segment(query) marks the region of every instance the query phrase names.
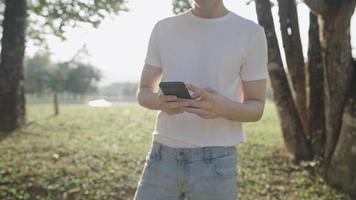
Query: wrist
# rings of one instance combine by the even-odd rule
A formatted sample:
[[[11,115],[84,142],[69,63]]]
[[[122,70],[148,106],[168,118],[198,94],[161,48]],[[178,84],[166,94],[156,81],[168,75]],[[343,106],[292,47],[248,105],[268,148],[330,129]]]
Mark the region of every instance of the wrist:
[[[154,93],[155,99],[156,109],[158,110],[162,110],[161,107],[162,109],[161,104],[159,98],[160,94],[158,93]]]
[[[228,100],[224,105],[223,109],[222,110],[221,117],[222,117],[229,120],[234,120],[235,113],[237,108],[237,103],[239,102],[235,102],[231,100]]]

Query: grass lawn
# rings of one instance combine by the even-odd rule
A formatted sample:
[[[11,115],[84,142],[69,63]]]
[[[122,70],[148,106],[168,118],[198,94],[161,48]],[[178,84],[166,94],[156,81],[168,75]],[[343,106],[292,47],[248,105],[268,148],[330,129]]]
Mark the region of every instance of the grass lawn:
[[[53,110],[51,105],[28,105],[27,110],[28,124],[11,135],[0,140],[0,200],[21,199],[110,199],[129,200],[133,197],[139,177],[142,171],[146,155],[152,141],[151,133],[154,127],[155,111],[151,111],[135,105],[129,106],[102,108],[94,108],[84,105],[60,106],[60,116],[52,116]],[[238,145],[238,171],[239,199],[244,200],[273,199],[304,200],[325,199],[348,200],[349,198],[341,193],[330,188],[315,174],[313,168],[306,165],[297,166],[293,165],[283,147],[280,128],[274,104],[268,102],[263,118],[257,123],[245,124],[244,129],[249,143]]]

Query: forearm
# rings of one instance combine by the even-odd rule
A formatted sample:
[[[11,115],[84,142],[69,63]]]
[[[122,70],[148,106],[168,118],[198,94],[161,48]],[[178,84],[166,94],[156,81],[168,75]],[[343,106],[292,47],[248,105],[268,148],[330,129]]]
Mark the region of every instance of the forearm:
[[[159,93],[153,91],[153,89],[149,88],[140,88],[137,92],[137,97],[139,105],[140,105],[146,108],[154,110],[160,110],[159,102],[158,99]]]
[[[259,120],[262,116],[264,108],[264,102],[263,102],[256,100],[248,100],[242,103],[234,101],[228,101],[230,102],[226,105],[222,115],[223,118],[228,119],[233,121],[246,122],[254,122]]]

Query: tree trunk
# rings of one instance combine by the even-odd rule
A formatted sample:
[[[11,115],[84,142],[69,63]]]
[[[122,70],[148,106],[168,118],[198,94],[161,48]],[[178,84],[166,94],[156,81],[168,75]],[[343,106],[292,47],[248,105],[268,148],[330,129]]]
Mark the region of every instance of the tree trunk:
[[[309,40],[308,55],[307,75],[308,89],[307,107],[308,113],[308,131],[311,138],[312,150],[315,157],[319,158],[323,157],[324,151],[325,140],[324,99],[323,69],[323,64],[321,50],[321,46],[319,36],[319,32],[318,17],[314,13],[310,12]]]
[[[343,113],[342,124],[339,138],[328,168],[327,169],[327,176],[326,178],[328,182],[335,187],[345,190],[356,198],[356,133],[356,74],[355,70],[352,85],[355,87],[352,87],[349,93],[350,96],[347,101],[345,109]]]
[[[58,115],[59,114],[59,110],[58,101],[57,92],[55,92],[53,98],[54,96],[54,115]]]
[[[24,65],[25,37],[26,9],[26,0],[5,0],[5,10],[3,22],[3,36],[1,42],[2,42],[0,70],[0,132],[9,132],[14,130],[26,122],[25,113],[24,81],[23,69]]]
[[[351,18],[355,9],[356,1],[352,0],[348,0],[340,2],[332,2],[328,3],[328,11],[320,16],[321,28],[321,40],[324,64],[325,67],[324,72],[325,112],[326,134],[326,142],[324,155],[325,159],[323,167],[324,176],[331,185],[341,188],[356,196],[356,130],[356,91],[355,87],[356,81],[355,70],[352,61],[351,47],[350,24]]]
[[[295,105],[293,99],[286,75],[284,70],[279,48],[274,26],[273,18],[271,12],[271,6],[269,0],[256,0],[256,9],[259,23],[264,27],[266,33],[268,44],[268,54],[269,60],[268,69],[271,80],[273,91],[274,100],[276,104],[278,113],[281,123],[284,140],[287,148],[290,152],[294,154],[296,161],[303,160],[308,160],[312,158],[312,156],[309,142],[303,132],[303,127]]]
[[[337,3],[333,3],[331,1],[328,5],[328,11],[320,16],[320,23],[322,52],[324,64],[324,86],[325,102],[324,106],[326,131],[326,143],[324,155],[327,164],[329,162],[339,137],[342,119],[342,114],[347,98],[347,93],[351,85],[351,81],[353,72],[350,37],[350,20],[355,7],[355,1],[351,0],[348,0]]]
[[[278,0],[279,12],[280,26],[286,58],[288,70],[288,75],[291,81],[294,91],[295,100],[296,104],[303,126],[304,134],[308,134],[307,131],[307,120],[306,97],[306,90],[305,84],[306,80],[305,75],[305,65],[301,41],[300,36],[298,15],[295,0]]]
[[[331,0],[303,0],[318,16],[310,14],[310,20],[308,62],[308,72],[307,79],[309,88],[307,106],[309,112],[308,117],[308,128],[312,146],[312,152],[301,151],[310,155],[314,154],[320,158],[322,175],[327,182],[335,187],[340,188],[356,197],[356,86],[356,71],[352,64],[350,29],[350,21],[356,5],[356,0],[335,1]],[[283,68],[277,41],[274,30],[274,26],[270,8],[270,0],[256,0],[256,7],[259,23],[264,27],[267,34],[269,49],[269,69],[275,101],[282,124],[283,135],[288,148],[297,158],[300,150],[308,147],[309,141],[301,137],[302,133],[294,128],[301,128],[301,123],[288,87]],[[300,59],[299,40],[290,36],[296,33],[292,28],[297,26],[293,20],[296,15],[295,9],[292,5],[293,0],[280,0],[280,9],[281,27],[287,60],[293,66],[299,66]],[[298,83],[293,80],[293,76],[298,77],[297,72],[291,72],[293,86]],[[301,105],[302,101],[296,97],[296,103]],[[301,145],[295,145],[297,140]]]
[[[314,12],[318,14],[320,29],[320,42],[321,40],[323,66],[324,96],[325,134],[324,158],[321,165],[322,174],[328,183],[333,186],[341,189],[356,197],[356,99],[356,76],[355,67],[352,62],[350,28],[350,23],[356,4],[355,0],[334,1],[318,0],[305,0],[305,2]],[[312,93],[313,97],[319,95]]]

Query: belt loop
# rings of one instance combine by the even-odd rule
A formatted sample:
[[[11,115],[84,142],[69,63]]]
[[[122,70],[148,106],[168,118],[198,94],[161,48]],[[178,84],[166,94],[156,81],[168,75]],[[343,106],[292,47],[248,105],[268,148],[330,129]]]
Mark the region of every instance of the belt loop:
[[[161,144],[158,144],[157,153],[158,158],[156,159],[161,160]]]
[[[210,148],[208,147],[204,147],[203,150],[203,156],[204,162],[208,162],[207,163],[211,162],[212,158],[212,152]]]

